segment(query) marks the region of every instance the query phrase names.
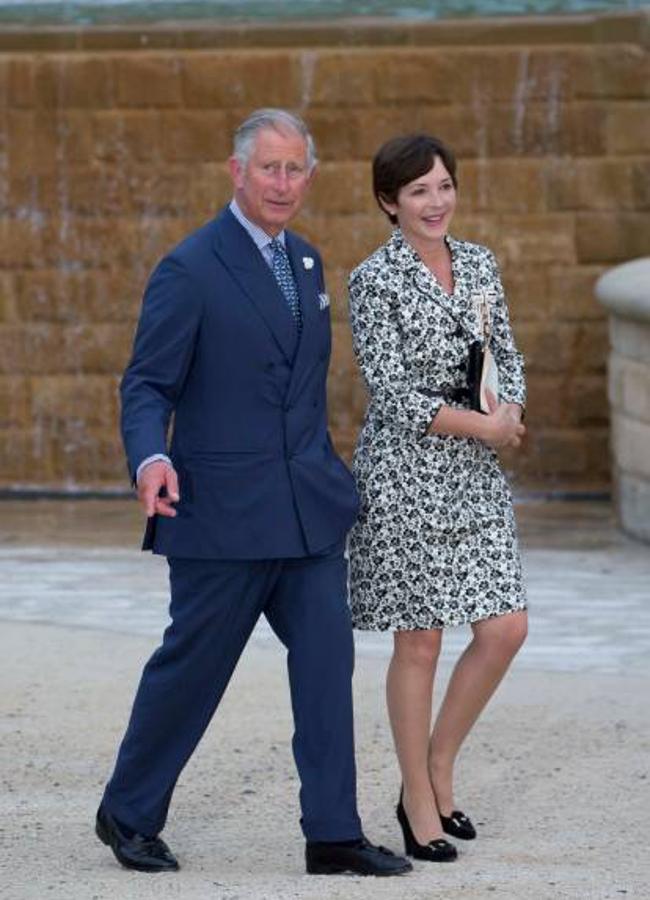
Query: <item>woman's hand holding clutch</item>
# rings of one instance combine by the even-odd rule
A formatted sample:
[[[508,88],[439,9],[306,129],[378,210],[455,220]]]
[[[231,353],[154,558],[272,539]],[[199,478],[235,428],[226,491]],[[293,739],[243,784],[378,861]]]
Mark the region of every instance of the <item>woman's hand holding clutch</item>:
[[[482,413],[471,410],[453,408],[445,405],[440,408],[427,430],[430,435],[439,434],[475,438],[497,449],[509,446],[519,447],[526,430],[521,422],[522,408],[517,404],[507,403],[499,404],[493,394],[489,390],[487,395],[490,412]]]
[[[492,394],[488,391],[488,401],[490,412],[484,416],[484,432],[483,440],[495,449],[510,447],[518,448],[526,431],[525,427],[521,422],[521,407],[517,404],[500,404]]]

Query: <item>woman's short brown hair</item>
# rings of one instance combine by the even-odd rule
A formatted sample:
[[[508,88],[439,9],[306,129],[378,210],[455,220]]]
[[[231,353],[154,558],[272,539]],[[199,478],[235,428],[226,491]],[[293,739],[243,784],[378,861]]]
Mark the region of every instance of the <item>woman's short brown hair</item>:
[[[439,139],[425,133],[417,133],[393,138],[382,145],[373,159],[373,189],[377,203],[393,224],[397,224],[397,217],[384,209],[381,202],[383,200],[392,204],[396,204],[399,191],[402,187],[429,172],[435,162],[435,158],[439,157],[449,173],[455,188],[457,188],[456,167],[456,160],[452,150]]]

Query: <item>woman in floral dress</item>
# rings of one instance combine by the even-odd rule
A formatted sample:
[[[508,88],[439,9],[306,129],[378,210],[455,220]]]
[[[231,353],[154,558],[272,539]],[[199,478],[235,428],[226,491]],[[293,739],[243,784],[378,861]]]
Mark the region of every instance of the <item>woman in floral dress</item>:
[[[394,650],[387,677],[388,710],[403,780],[397,812],[410,855],[433,861],[446,861],[456,857],[456,847],[442,838],[443,832],[465,840],[477,836],[469,818],[456,807],[453,790],[453,767],[461,745],[527,636],[526,603],[511,495],[497,458],[497,448],[519,445],[525,430],[521,420],[525,397],[523,361],[514,343],[497,262],[488,248],[450,237],[448,230],[456,205],[456,167],[453,153],[440,141],[426,134],[394,138],[379,150],[373,162],[373,186],[377,201],[395,227],[390,239],[352,272],[349,283],[351,319],[355,351],[370,396],[369,405],[355,455],[354,468],[362,500],[360,517],[350,536],[350,590],[353,624],[357,629],[394,631]],[[469,345],[485,336],[476,301],[485,302],[491,328],[489,344],[499,372],[499,396],[490,395],[489,414],[471,410],[467,388]],[[469,624],[474,636],[456,664],[432,729],[432,689],[444,628]]]

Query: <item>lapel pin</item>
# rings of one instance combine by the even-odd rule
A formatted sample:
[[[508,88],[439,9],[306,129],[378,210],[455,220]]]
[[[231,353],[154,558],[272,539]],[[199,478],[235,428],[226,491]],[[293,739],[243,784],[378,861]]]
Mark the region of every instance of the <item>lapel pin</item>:
[[[310,270],[313,268],[314,264],[314,259],[311,257],[307,256],[303,257],[303,263],[304,267],[306,270]]]

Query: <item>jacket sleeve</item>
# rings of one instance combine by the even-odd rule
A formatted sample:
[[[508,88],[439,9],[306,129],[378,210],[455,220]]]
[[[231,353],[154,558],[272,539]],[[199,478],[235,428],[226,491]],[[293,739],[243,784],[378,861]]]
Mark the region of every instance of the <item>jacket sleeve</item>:
[[[148,456],[167,453],[167,438],[171,415],[181,392],[192,360],[199,329],[202,309],[199,294],[184,266],[172,257],[166,257],[156,268],[146,288],[134,342],[132,356],[121,382],[121,429],[131,478],[134,483],[139,464]]]
[[[492,314],[492,337],[490,345],[496,361],[499,375],[499,400],[504,403],[516,403],[524,407],[526,400],[526,390],[524,360],[522,355],[516,347],[510,323],[506,299],[498,264],[493,253],[488,251],[488,266],[491,284],[494,288],[496,296]]]
[[[403,342],[385,287],[380,284],[370,275],[357,272],[352,274],[349,283],[350,315],[354,350],[374,408],[382,419],[393,426],[407,431],[416,436],[424,436],[436,414],[445,402],[440,392],[418,388],[414,385],[405,360]]]

